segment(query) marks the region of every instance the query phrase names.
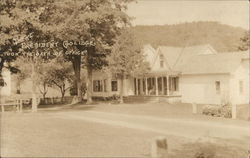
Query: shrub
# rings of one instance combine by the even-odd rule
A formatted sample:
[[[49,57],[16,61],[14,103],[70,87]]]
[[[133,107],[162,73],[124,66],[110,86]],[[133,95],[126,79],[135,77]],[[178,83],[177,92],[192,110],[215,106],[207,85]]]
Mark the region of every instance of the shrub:
[[[204,106],[202,110],[202,114],[207,115],[219,117],[231,118],[232,116],[231,109],[231,105],[227,104],[225,105],[208,105]]]
[[[111,97],[113,101],[114,100],[119,100],[120,98],[120,96],[115,94]]]
[[[211,105],[207,105],[205,106],[204,106],[202,110],[202,114],[213,116],[220,116],[219,113],[220,115],[220,110],[219,106]]]
[[[228,105],[225,105],[221,107],[221,117],[230,118],[232,117],[232,110],[231,112],[232,107]]]

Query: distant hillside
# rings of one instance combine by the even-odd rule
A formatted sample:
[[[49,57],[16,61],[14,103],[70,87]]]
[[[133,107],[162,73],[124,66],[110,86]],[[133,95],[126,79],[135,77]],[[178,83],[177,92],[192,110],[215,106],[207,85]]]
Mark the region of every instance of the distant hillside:
[[[184,46],[204,44],[209,44],[214,47],[217,51],[222,52],[233,51],[237,51],[237,48],[240,44],[240,38],[243,37],[246,30],[237,27],[233,27],[228,25],[224,25],[217,22],[193,22],[191,23],[187,23],[172,25],[165,25],[143,26],[136,26],[132,28],[135,34],[139,41],[140,41],[144,44],[150,44],[157,48],[158,45],[179,46]]]

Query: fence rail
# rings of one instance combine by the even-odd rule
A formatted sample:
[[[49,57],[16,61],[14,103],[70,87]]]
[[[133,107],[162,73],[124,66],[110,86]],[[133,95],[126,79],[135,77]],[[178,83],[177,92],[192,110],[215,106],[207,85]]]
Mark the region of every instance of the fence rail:
[[[71,102],[73,98],[73,96],[67,96],[63,98],[63,101],[61,97],[55,97],[41,98],[40,101],[40,105],[44,105],[57,104],[62,104],[63,102],[63,104],[67,103],[71,103]]]

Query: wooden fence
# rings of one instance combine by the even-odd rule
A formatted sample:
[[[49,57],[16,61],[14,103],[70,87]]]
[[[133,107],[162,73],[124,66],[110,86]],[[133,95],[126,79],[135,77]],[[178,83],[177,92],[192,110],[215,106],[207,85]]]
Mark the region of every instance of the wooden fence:
[[[71,103],[71,102],[73,98],[73,96],[68,96],[64,97],[64,98],[62,101],[61,97],[55,97],[41,98],[40,101],[40,105],[44,105],[59,104],[67,104]]]

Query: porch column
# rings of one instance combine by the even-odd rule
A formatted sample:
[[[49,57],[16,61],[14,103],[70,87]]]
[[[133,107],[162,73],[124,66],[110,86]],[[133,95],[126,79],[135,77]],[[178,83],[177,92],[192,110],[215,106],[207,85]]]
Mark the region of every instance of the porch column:
[[[167,88],[167,96],[169,96],[169,75],[166,76]]]
[[[140,93],[142,96],[143,92],[143,78],[141,78],[140,81]]]
[[[135,79],[135,87],[136,95],[138,95],[138,81],[136,77]]]
[[[158,77],[155,77],[155,87],[156,95],[157,97],[159,93],[158,92]]]
[[[161,77],[161,83],[162,95],[164,95],[164,77]]]
[[[102,88],[102,92],[105,92],[104,88],[105,89],[104,85],[105,83],[104,82],[106,81],[102,80],[101,79]]]
[[[139,83],[140,85],[139,78],[137,78],[137,79],[137,95],[140,95],[140,88]]]
[[[148,94],[148,90],[147,77],[145,79],[145,92],[147,96]]]

